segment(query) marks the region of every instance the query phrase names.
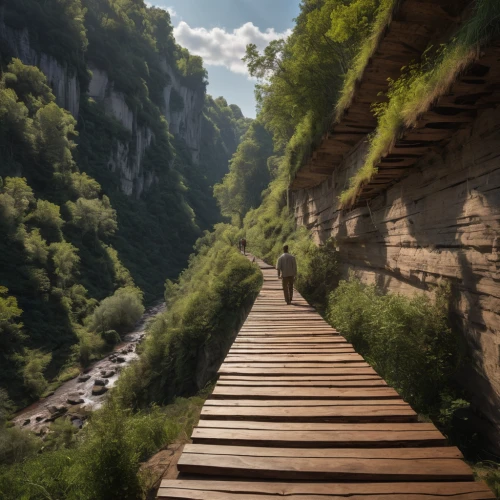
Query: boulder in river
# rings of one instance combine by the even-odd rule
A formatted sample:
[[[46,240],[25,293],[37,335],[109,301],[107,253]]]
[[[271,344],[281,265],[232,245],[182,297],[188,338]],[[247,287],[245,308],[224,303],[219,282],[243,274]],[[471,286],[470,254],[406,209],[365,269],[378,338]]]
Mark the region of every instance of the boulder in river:
[[[114,376],[116,372],[113,370],[101,370],[101,376],[106,379]]]
[[[42,415],[37,415],[35,418],[36,422],[40,422],[40,421],[44,420],[45,417]]]
[[[62,405],[59,406],[51,405],[47,407],[48,410],[51,415],[60,414],[64,414],[68,409],[66,406]]]
[[[126,362],[126,359],[120,356],[119,355],[116,359],[116,360],[118,363],[122,363]]]
[[[45,422],[52,422],[64,415],[68,410],[68,409],[65,405],[57,406],[51,405],[47,408],[50,414],[50,417],[45,420]]]
[[[71,393],[73,394],[69,394],[66,401],[68,402],[66,403],[73,405],[77,405],[83,403],[84,401],[79,394],[75,393]]]
[[[123,349],[122,351],[121,349],[121,354],[123,355],[127,355],[128,353],[128,349]]]
[[[79,376],[77,381],[80,382],[84,382],[88,381],[91,377],[90,375],[86,374]]]
[[[99,386],[104,386],[108,384],[109,380],[105,379],[95,379],[94,381],[94,385]]]
[[[29,425],[31,421],[31,419],[27,418],[29,419],[27,419],[23,422],[23,426]]]
[[[103,385],[94,385],[94,386],[92,389],[92,395],[96,396],[104,394],[108,389]]]

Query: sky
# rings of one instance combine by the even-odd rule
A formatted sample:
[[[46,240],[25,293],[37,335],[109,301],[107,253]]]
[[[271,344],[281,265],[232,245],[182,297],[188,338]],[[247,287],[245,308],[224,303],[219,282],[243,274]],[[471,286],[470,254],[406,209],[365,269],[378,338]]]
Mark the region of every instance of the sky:
[[[164,8],[170,12],[175,36],[177,43],[186,48],[193,54],[202,56],[207,70],[209,83],[207,92],[215,98],[222,95],[231,104],[236,104],[242,109],[244,116],[255,118],[254,80],[249,77],[245,65],[241,60],[245,53],[245,46],[254,42],[261,51],[273,39],[286,37],[293,25],[293,19],[299,14],[299,0],[148,0],[146,4]]]

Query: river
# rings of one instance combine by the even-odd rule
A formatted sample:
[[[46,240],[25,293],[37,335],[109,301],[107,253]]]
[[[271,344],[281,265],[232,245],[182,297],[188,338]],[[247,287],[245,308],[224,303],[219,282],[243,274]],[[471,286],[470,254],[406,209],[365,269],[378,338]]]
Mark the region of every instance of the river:
[[[136,350],[137,345],[144,339],[148,322],[166,309],[164,302],[148,309],[135,326],[133,331],[125,335],[122,342],[116,346],[110,354],[89,367],[79,376],[64,383],[49,396],[41,399],[17,413],[13,420],[16,425],[40,434],[45,433],[50,422],[63,415],[68,415],[71,420],[76,427],[81,427],[86,416],[90,411],[98,409],[103,403],[107,391],[115,385],[122,370],[138,357]],[[96,387],[103,387],[101,395],[94,394]],[[103,386],[95,386],[96,380]]]

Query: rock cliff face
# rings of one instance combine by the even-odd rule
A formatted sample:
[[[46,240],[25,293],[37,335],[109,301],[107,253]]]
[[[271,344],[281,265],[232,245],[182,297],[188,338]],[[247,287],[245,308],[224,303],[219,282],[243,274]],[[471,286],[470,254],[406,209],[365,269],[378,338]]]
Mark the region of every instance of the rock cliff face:
[[[349,179],[362,162],[367,144],[362,142],[344,161],[328,180],[315,188],[295,192],[293,197],[297,224],[308,226],[319,244],[332,236],[338,245],[343,275],[352,269],[362,281],[377,284],[385,291],[407,294],[431,290],[433,284],[445,279],[452,283],[454,320],[461,329],[469,347],[470,361],[462,377],[476,406],[490,425],[492,439],[500,449],[500,416],[498,412],[500,401],[500,124],[500,109],[490,109],[482,113],[471,126],[456,133],[442,154],[431,153],[420,161],[405,178],[371,201],[369,206],[348,211],[339,210],[338,197],[348,184]]]
[[[165,72],[170,78],[170,84],[164,87],[165,115],[169,125],[170,132],[180,137],[184,140],[191,151],[193,162],[198,164],[201,144],[202,113],[204,102],[204,91],[200,89],[194,90],[182,85],[177,75],[165,59],[162,63],[162,67]],[[183,103],[183,109],[179,111],[172,111],[170,102],[172,90],[175,90],[182,99]]]
[[[129,144],[117,143],[115,150],[110,152],[110,159],[108,165],[112,171],[119,172],[122,191],[129,195],[139,196],[153,184],[158,179],[150,172],[145,172],[142,165],[145,154],[154,136],[152,131],[146,127],[138,126],[136,114],[128,107],[124,94],[115,90],[106,72],[97,68],[90,63],[89,68],[92,72],[92,78],[89,87],[89,96],[102,103],[107,114],[114,117],[128,130],[132,133],[135,148],[131,148]],[[162,66],[169,78],[170,83],[164,89],[164,112],[168,123],[170,132],[178,136],[185,141],[191,152],[193,162],[198,163],[201,144],[201,132],[202,114],[205,94],[203,89],[193,90],[181,84],[177,75],[164,60]],[[170,99],[173,88],[183,100],[183,108],[179,111],[171,111]],[[132,155],[131,150],[135,151]]]
[[[98,102],[102,102],[106,113],[120,122],[132,135],[131,141],[126,143],[116,141],[115,147],[110,153],[108,167],[119,174],[121,190],[126,194],[138,197],[154,183],[157,179],[152,172],[146,172],[143,167],[143,160],[147,150],[155,136],[150,128],[138,125],[136,114],[128,107],[124,94],[114,90],[113,82],[110,81],[106,72],[89,65],[93,75],[89,87],[89,96]]]
[[[52,88],[58,105],[68,110],[76,118],[78,118],[79,105],[80,99],[80,88],[78,79],[75,71],[66,65],[61,64],[53,57],[43,53],[37,53],[30,45],[29,33],[27,29],[17,30],[5,25],[0,12],[0,41],[7,45],[13,57],[19,58],[25,64],[39,67],[46,76],[49,84]]]
[[[121,189],[125,194],[138,197],[158,180],[153,173],[144,171],[143,166],[144,156],[154,137],[151,129],[137,125],[137,115],[128,107],[124,94],[114,90],[113,82],[109,80],[107,73],[95,67],[89,61],[89,68],[93,73],[88,92],[89,96],[102,103],[107,114],[117,119],[132,135],[132,141],[126,144],[118,142],[110,154],[108,165],[112,171],[119,173]],[[76,73],[71,68],[61,64],[51,56],[35,51],[30,44],[28,29],[18,30],[5,25],[0,12],[0,41],[7,45],[11,54],[26,64],[37,66],[44,72],[57,100],[58,105],[70,111],[74,117],[78,118],[80,99],[80,87]],[[194,90],[183,85],[178,76],[167,61],[162,61],[162,67],[169,78],[170,83],[164,89],[164,106],[162,110],[168,122],[170,132],[184,140],[191,152],[193,162],[198,163],[201,144],[202,115],[205,93],[203,88]],[[182,109],[173,111],[170,100],[173,89],[182,100]]]

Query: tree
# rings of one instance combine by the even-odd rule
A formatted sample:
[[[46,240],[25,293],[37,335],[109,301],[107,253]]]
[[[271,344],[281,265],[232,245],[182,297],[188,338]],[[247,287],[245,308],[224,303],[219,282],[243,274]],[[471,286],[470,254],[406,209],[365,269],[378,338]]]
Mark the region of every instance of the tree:
[[[313,135],[323,133],[323,121],[329,118],[343,81],[343,77],[348,69],[361,41],[369,34],[369,24],[381,0],[309,0],[301,3],[301,12],[296,21],[296,25],[288,40],[274,40],[260,53],[254,44],[248,45],[244,60],[247,64],[250,74],[260,79],[256,89],[257,104],[260,110],[260,118],[273,135],[277,149],[283,149],[308,114],[312,115]]]
[[[62,174],[68,174],[76,168],[72,155],[72,150],[75,146],[71,138],[77,136],[76,127],[76,121],[69,112],[61,108],[54,103],[51,103],[37,110],[36,116],[40,129],[39,143],[40,151],[45,161],[52,166],[55,171]]]
[[[57,278],[57,284],[63,291],[74,278],[80,259],[78,255],[77,250],[73,245],[64,241],[62,242],[52,243],[49,248],[50,253],[54,269],[54,273]]]
[[[46,77],[40,69],[34,66],[29,66],[22,63],[20,59],[13,59],[7,68],[7,72],[3,75],[3,81],[6,88],[10,88],[14,90],[18,99],[26,105],[31,115],[32,115],[42,107],[52,102],[55,102],[55,98],[50,87],[48,86]]]
[[[114,234],[117,228],[116,211],[112,208],[108,197],[104,195],[102,200],[96,199],[89,200],[84,198],[79,198],[76,203],[68,202],[67,205],[71,214],[73,224],[82,229],[83,234],[91,233],[95,236],[99,235],[106,237]]]
[[[64,223],[64,222],[60,214],[60,207],[46,200],[37,200],[35,210],[26,217],[26,221],[39,226],[46,239],[50,241],[60,241],[62,237],[61,229]]]
[[[98,197],[101,190],[100,184],[94,179],[85,173],[75,172],[71,174],[71,182],[72,190],[78,198],[84,198],[89,200],[94,199]]]
[[[35,228],[30,232],[27,233],[24,239],[24,244],[25,248],[30,260],[39,264],[44,265],[46,264],[49,252],[47,243],[42,237],[39,229]]]
[[[268,158],[272,155],[273,150],[272,137],[257,120],[249,128],[232,159],[229,172],[224,178],[222,182],[214,187],[214,193],[223,214],[230,217],[236,216],[239,223],[250,209],[260,205],[262,192],[267,186],[271,178],[267,163]]]
[[[113,296],[105,298],[95,310],[93,315],[90,320],[89,327],[92,331],[103,333],[109,330],[115,330],[120,333],[124,333],[134,325],[140,318],[144,312],[144,308],[142,304],[142,294],[137,288],[129,287],[117,289]]]
[[[4,185],[3,192],[8,195],[11,196],[14,201],[14,207],[18,216],[22,216],[29,206],[35,202],[35,198],[32,189],[28,186],[26,178],[16,177],[6,177]]]
[[[18,318],[22,315],[23,311],[18,306],[16,298],[8,295],[8,290],[6,287],[0,286],[0,345],[2,345],[3,354],[7,353],[8,347],[18,343],[24,339],[24,336],[22,332],[23,324],[18,322]]]
[[[44,377],[43,373],[53,357],[50,353],[45,353],[45,354],[38,350],[33,350],[25,349],[22,358],[25,364],[22,370],[23,371],[24,385],[36,396],[41,396],[44,391],[47,387],[48,383]]]

